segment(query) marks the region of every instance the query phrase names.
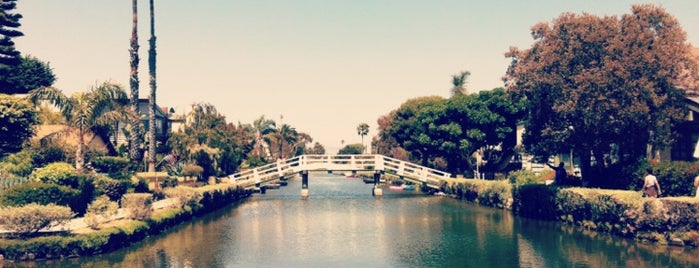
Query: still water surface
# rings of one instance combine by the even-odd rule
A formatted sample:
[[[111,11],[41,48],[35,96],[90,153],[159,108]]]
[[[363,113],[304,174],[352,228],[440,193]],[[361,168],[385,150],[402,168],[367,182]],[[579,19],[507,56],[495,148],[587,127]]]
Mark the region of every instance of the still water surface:
[[[681,248],[649,246],[622,238],[582,231],[570,226],[519,218],[506,211],[484,208],[449,198],[401,192],[392,192],[384,188],[384,197],[377,199],[370,194],[372,185],[364,184],[361,180],[322,174],[311,174],[309,181],[310,197],[306,201],[300,198],[300,179],[291,180],[289,186],[267,191],[265,195],[256,194],[247,200],[181,225],[164,234],[150,238],[129,248],[95,257],[21,264],[36,267],[686,267],[699,266],[699,251]]]

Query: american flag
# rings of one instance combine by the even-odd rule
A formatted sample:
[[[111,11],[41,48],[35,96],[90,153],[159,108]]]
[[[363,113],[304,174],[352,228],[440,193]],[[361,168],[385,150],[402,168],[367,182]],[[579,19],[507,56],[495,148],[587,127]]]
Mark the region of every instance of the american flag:
[[[177,161],[177,156],[173,154],[167,154],[162,160],[162,162],[164,162],[170,165],[174,165]]]

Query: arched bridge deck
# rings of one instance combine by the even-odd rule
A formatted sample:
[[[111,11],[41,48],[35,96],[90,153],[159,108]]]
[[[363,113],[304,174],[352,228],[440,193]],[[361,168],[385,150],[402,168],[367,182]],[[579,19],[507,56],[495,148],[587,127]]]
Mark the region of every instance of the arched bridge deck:
[[[287,177],[305,171],[353,171],[373,171],[396,176],[402,179],[416,183],[425,185],[438,190],[443,180],[451,177],[450,173],[444,172],[401,160],[378,154],[368,154],[366,155],[303,155],[279,161],[252,169],[232,174],[228,176],[230,180],[238,183],[242,186],[247,188],[275,180],[281,177]]]

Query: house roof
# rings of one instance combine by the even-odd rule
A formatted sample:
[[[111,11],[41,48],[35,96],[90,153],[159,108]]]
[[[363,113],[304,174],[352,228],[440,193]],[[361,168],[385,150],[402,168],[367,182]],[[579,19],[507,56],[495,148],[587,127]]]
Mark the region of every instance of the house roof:
[[[36,131],[36,135],[31,139],[38,140],[43,139],[52,134],[65,133],[55,137],[64,144],[71,146],[77,146],[79,143],[79,137],[77,131],[71,131],[71,129],[68,125],[58,124],[48,124],[46,125],[38,125]],[[98,135],[91,132],[84,134],[84,138],[85,144],[89,147],[96,149],[108,150],[107,145],[104,139]]]
[[[146,117],[150,114],[149,107],[149,99],[139,99],[138,106],[138,110],[140,115]],[[156,104],[156,117],[165,118],[169,117],[168,116],[167,110],[165,110],[161,107]]]

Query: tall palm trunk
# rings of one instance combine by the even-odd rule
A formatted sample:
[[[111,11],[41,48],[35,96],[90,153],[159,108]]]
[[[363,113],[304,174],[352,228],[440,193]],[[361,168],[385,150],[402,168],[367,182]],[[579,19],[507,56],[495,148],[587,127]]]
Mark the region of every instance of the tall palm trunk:
[[[84,157],[85,153],[84,154],[85,143],[84,138],[85,132],[82,127],[78,127],[78,144],[75,155],[75,162],[76,170],[80,171],[81,170],[83,169],[85,160],[84,161]]]
[[[148,172],[155,172],[155,155],[157,143],[155,136],[155,120],[156,98],[156,40],[154,26],[154,11],[153,0],[150,0],[150,32],[151,36],[149,40],[149,64],[150,84],[149,107],[149,130],[148,135],[150,143],[149,142],[148,159]]]
[[[138,69],[139,60],[138,51],[139,47],[138,43],[137,26],[138,15],[137,8],[137,0],[132,0],[132,32],[130,42],[130,64],[131,70],[130,74],[131,104],[131,108],[134,113],[138,115],[139,90]],[[138,161],[140,158],[139,146],[140,148],[140,116],[137,116],[131,123],[132,125],[132,133],[130,137],[130,143],[129,154],[132,161]]]

